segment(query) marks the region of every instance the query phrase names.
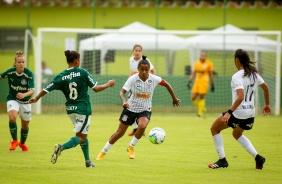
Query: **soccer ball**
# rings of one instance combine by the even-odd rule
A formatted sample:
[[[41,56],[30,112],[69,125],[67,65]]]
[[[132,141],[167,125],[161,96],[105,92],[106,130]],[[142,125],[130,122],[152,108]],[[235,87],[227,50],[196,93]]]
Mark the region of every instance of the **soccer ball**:
[[[166,136],[166,135],[165,131],[162,128],[156,127],[152,129],[151,129],[149,133],[149,136],[148,136],[151,143],[156,144],[161,144],[163,143]]]

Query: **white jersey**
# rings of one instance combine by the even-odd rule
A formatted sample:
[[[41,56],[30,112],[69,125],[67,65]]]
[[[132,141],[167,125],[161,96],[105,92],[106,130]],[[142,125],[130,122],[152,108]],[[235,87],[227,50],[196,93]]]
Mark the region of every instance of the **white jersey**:
[[[239,71],[235,73],[232,77],[231,83],[232,93],[232,105],[238,96],[236,90],[239,89],[243,89],[244,91],[244,99],[242,102],[233,113],[234,116],[239,119],[245,119],[250,118],[255,116],[255,108],[254,103],[255,89],[256,91],[258,85],[260,85],[264,83],[264,81],[260,75],[256,73],[256,75],[255,82],[252,75],[249,77],[244,77],[244,70],[239,70]]]
[[[149,75],[148,79],[144,82],[139,78],[139,74],[135,74],[128,78],[128,79],[124,85],[123,88],[127,91],[131,90],[132,93],[128,101],[129,106],[128,110],[132,112],[139,113],[145,111],[151,111],[152,105],[152,98],[155,87],[162,81],[161,77],[150,74]]]
[[[133,55],[132,58],[131,56],[129,60],[130,66],[130,70],[136,73],[138,73],[138,66],[139,62],[142,60],[142,56],[139,60],[135,60]],[[150,70],[154,69],[154,66],[153,65],[148,58],[146,58],[148,61],[150,65]]]

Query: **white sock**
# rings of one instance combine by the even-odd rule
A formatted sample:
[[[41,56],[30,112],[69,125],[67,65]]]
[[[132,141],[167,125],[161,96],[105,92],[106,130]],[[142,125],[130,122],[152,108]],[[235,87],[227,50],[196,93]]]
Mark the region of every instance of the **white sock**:
[[[130,146],[134,147],[138,142],[140,139],[137,139],[134,135],[129,145]]]
[[[219,159],[221,159],[225,157],[224,148],[222,135],[220,133],[218,134],[213,136],[214,143],[216,148],[217,154],[218,152]]]
[[[138,125],[136,121],[135,121],[132,126],[133,126],[134,129],[137,129],[138,127]]]
[[[102,148],[101,152],[106,153],[107,153],[112,146],[114,144],[111,144],[110,145],[109,140],[105,145],[103,149]]]
[[[252,144],[249,140],[248,138],[243,135],[242,136],[237,139],[237,140],[242,146],[243,147],[244,147],[247,152],[248,152],[255,158],[257,154],[258,154],[256,150]]]

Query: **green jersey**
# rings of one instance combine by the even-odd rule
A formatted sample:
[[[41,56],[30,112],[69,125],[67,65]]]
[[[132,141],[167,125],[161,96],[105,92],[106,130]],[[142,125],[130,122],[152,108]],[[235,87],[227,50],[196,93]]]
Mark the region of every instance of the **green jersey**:
[[[44,89],[47,93],[52,91],[55,90],[61,90],[63,93],[66,99],[66,104],[65,102],[67,114],[75,113],[85,115],[91,115],[92,113],[91,106],[89,98],[88,89],[88,87],[93,88],[98,84],[95,80],[94,82],[93,76],[86,70],[82,68],[70,68],[66,70],[57,75]]]
[[[20,100],[17,99],[16,96],[19,93],[25,93],[29,91],[30,90],[34,90],[34,80],[33,73],[28,68],[24,68],[24,72],[20,74],[17,73],[15,67],[12,67],[0,75],[1,78],[8,78],[9,90],[9,92],[6,99],[7,99],[7,101],[11,100],[15,100],[21,103],[27,103],[31,96],[26,97]]]

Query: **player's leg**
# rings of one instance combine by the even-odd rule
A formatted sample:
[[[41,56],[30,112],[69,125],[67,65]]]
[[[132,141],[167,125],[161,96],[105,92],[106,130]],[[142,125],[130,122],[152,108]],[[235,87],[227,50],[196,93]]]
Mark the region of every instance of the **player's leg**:
[[[222,136],[220,132],[225,129],[228,128],[229,128],[229,126],[223,123],[222,120],[223,114],[219,115],[213,123],[211,127],[211,133],[213,137],[213,141],[217,152],[218,154],[219,160],[212,164],[209,164],[208,167],[214,169],[222,167],[228,167],[228,163],[225,157],[224,147],[223,140]]]
[[[199,117],[203,116],[203,112],[206,111],[205,104],[205,97],[208,91],[209,84],[207,83],[202,83],[199,87],[199,94],[200,98],[198,104],[198,115]]]
[[[130,125],[126,125],[121,122],[120,122],[119,126],[117,130],[110,138],[106,143],[102,150],[101,151],[96,158],[96,160],[102,160],[105,156],[106,154],[117,140],[121,138],[125,133],[127,129],[129,126]]]
[[[19,146],[21,147],[22,151],[27,152],[28,150],[28,148],[25,143],[27,139],[29,131],[29,123],[31,119],[31,104],[20,104],[19,115],[20,113],[21,121],[21,134]]]
[[[130,159],[135,159],[134,148],[139,141],[143,135],[148,124],[150,120],[151,114],[151,112],[145,111],[140,113],[139,113],[137,121],[138,121],[138,129],[130,142],[127,151],[128,149],[128,155]]]
[[[256,162],[256,169],[262,169],[263,167],[264,161],[265,163],[265,159],[263,156],[259,155],[255,148],[254,147],[251,142],[247,137],[243,135],[243,131],[252,129],[253,124],[254,122],[254,118],[250,118],[245,121],[246,122],[240,123],[237,127],[233,129],[233,136],[241,145],[246,151],[252,155]]]
[[[9,150],[15,150],[19,143],[17,137],[17,128],[16,119],[18,114],[19,108],[19,103],[13,100],[11,100],[7,102],[7,110],[9,118],[9,128],[11,136],[13,140],[11,143]]]
[[[132,136],[135,135],[136,132],[138,128],[138,125],[136,121],[135,121],[132,126],[133,126],[133,128],[132,132],[128,134],[128,136]]]

